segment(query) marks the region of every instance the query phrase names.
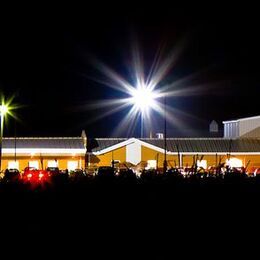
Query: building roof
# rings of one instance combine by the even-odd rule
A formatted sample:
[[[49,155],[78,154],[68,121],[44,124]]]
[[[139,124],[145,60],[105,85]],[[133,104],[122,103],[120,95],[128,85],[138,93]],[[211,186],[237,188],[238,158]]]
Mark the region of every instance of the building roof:
[[[244,152],[260,152],[260,139],[232,139],[232,140],[221,138],[177,138],[179,139],[172,138],[168,138],[167,141],[167,150],[173,152],[181,152],[186,153],[184,152],[191,153],[215,153],[220,152],[218,153],[225,152],[223,153],[232,152],[237,152],[235,153]],[[164,140],[160,139],[140,139],[143,141],[160,148],[164,148]]]
[[[260,136],[260,127],[258,127],[254,129],[248,132],[247,132],[240,137],[244,138],[259,138]]]
[[[180,152],[181,153],[239,153],[260,153],[260,139],[237,139],[211,138],[167,138],[167,152],[174,153]],[[114,150],[124,146],[128,144],[128,140],[132,142],[138,142],[147,147],[162,152],[164,148],[164,139],[147,138],[139,139],[132,138],[130,139],[122,138],[114,139],[104,138],[102,139],[95,139],[96,145],[92,150],[92,152],[106,152],[109,150]]]
[[[251,120],[260,119],[260,115],[258,116],[257,116],[242,118],[236,119],[223,121],[224,125],[226,123],[237,122],[247,120]]]
[[[3,138],[3,148],[12,148],[16,147],[18,149],[71,149],[84,149],[84,145],[83,141],[81,137],[51,137],[53,138],[45,137],[27,137],[23,138],[19,137],[21,138]]]
[[[236,139],[212,138],[167,138],[167,152],[177,153],[178,151],[182,153],[256,153],[260,153],[260,139],[252,138]],[[69,137],[63,138],[59,137],[51,138],[41,138],[3,138],[3,149],[11,149],[15,148],[15,140],[16,140],[16,149],[68,149],[80,149],[84,150],[84,145],[82,137]],[[105,150],[114,150],[133,142],[138,142],[142,145],[161,151],[164,149],[164,139],[148,138],[139,139],[133,138],[97,138],[95,139],[89,139],[89,146],[91,149],[87,151],[98,152]]]
[[[95,152],[106,149],[107,148],[115,145],[125,141],[129,139],[127,138],[97,138],[95,139],[91,139],[89,140],[89,144],[88,149],[93,152]]]

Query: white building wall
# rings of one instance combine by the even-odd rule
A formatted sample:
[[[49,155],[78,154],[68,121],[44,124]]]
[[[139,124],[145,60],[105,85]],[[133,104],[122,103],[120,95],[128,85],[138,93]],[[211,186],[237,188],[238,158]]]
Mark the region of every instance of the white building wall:
[[[239,122],[231,121],[233,122],[225,122],[224,125],[224,138],[235,138],[239,137]]]
[[[227,137],[230,138],[231,134],[231,125],[229,122],[227,125]]]
[[[236,137],[239,137],[240,135],[240,131],[239,127],[240,123],[238,122],[234,123],[236,124]]]
[[[126,161],[136,165],[141,161],[141,144],[138,142],[134,142],[126,146]]]
[[[247,137],[260,137],[260,136],[254,136],[258,133],[253,134],[255,135],[253,136],[250,136],[250,132],[254,131],[255,129],[260,128],[260,116],[256,116],[258,117],[255,117],[240,119],[232,121],[227,121],[223,122],[224,124],[224,137],[227,138],[237,138],[245,135],[248,134]]]
[[[229,125],[231,124],[227,123],[226,123],[224,127],[225,127],[226,131],[226,133],[225,138],[229,138],[230,135],[229,130]]]

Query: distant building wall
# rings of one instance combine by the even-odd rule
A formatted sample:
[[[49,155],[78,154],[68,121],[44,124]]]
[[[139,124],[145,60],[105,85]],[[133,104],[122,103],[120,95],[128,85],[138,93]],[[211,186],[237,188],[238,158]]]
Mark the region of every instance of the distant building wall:
[[[225,121],[223,122],[224,126],[224,138],[237,138],[241,137],[256,138],[260,138],[260,131],[254,131],[258,128],[260,128],[260,116],[256,116],[258,117],[254,117],[241,119],[230,121]]]
[[[45,169],[48,167],[48,163],[50,162],[57,161],[57,166],[61,169],[67,169],[68,167],[68,163],[74,161],[72,162],[76,162],[77,168],[84,168],[85,166],[84,162],[85,162],[84,156],[76,156],[60,157],[54,156],[56,157],[50,156],[42,156],[44,157],[36,156],[32,156],[34,157],[28,156],[18,156],[17,155],[16,160],[17,161],[19,166],[19,170],[21,171],[28,167],[30,162],[34,162],[37,161],[40,170],[41,168]],[[8,168],[8,164],[15,161],[15,157],[10,155],[8,156],[4,156],[2,162],[2,168],[4,169]]]
[[[113,158],[112,156],[112,152],[107,153],[103,155],[96,156],[92,156],[91,166],[110,166],[111,164],[112,158],[121,162],[126,162],[126,147],[124,147],[113,151]],[[59,169],[68,169],[68,162],[75,162],[78,168],[84,168],[84,156],[69,157],[55,157],[49,156],[47,157],[43,157],[43,168],[46,169],[48,165],[48,162],[57,159]],[[142,146],[141,155],[141,161],[146,162],[149,160],[158,160],[158,167],[163,168],[164,154],[149,148]],[[250,161],[248,169],[260,168],[260,155],[240,154],[231,154],[230,158],[236,158],[242,161],[244,167]],[[218,165],[221,157],[221,163],[225,163],[228,157],[227,155],[217,154],[217,159],[215,154],[210,155],[204,155],[203,158],[199,154],[198,159],[202,159],[207,161],[207,167],[214,166]],[[40,169],[41,169],[41,158],[36,156],[34,157],[21,157],[19,156],[16,158],[19,164],[19,170],[22,171],[25,167],[29,166],[29,161],[37,161]],[[193,158],[197,158],[197,154],[186,154],[184,153],[179,155],[181,156],[182,167],[192,167],[194,160]],[[178,167],[178,155],[167,155],[167,161],[168,167],[175,167],[175,163]],[[8,162],[14,161],[14,156],[5,156],[2,162],[4,170],[8,167]]]
[[[241,160],[244,166],[250,161],[250,167],[260,167],[260,139],[241,139],[233,140],[231,149],[229,149],[229,141],[222,138],[213,138],[196,139],[190,138],[173,139],[169,138],[167,141],[167,154],[166,159],[169,167],[181,166],[186,167],[191,167],[195,160],[205,160],[207,167],[211,166],[215,166],[219,163],[220,155],[222,158],[221,162],[225,163],[227,156],[227,152],[231,150],[231,157]],[[111,141],[115,141],[114,139],[104,143],[103,138],[101,148],[88,155],[90,160],[90,166],[94,167],[111,165],[112,160],[118,161],[122,163],[129,162],[136,165],[142,162],[149,162],[153,166],[156,160],[156,166],[162,169],[164,160],[164,140],[156,139],[146,139],[140,140],[133,138],[126,140],[122,140],[111,145]],[[18,148],[16,159],[19,164],[20,172],[32,162],[40,168],[44,169],[55,162],[60,169],[77,168],[85,169],[85,153],[84,149],[77,150],[77,154],[73,149],[63,149],[55,150],[49,149],[48,153],[33,153],[34,150]],[[14,166],[15,155],[5,147],[2,159],[2,169],[5,170],[10,164]],[[259,131],[259,128],[252,131]],[[178,158],[177,151],[180,151]],[[218,153],[216,158],[215,150]],[[178,144],[178,149],[175,148]]]
[[[239,122],[235,121],[231,121],[231,122],[224,123],[224,137],[227,138],[238,138],[240,134],[239,127]]]

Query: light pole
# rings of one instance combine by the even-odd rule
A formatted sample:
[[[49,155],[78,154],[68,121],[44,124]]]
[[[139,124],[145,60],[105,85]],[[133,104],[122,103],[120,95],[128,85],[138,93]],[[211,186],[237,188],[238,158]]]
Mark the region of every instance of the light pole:
[[[0,106],[0,112],[1,120],[0,139],[0,173],[2,169],[2,146],[3,136],[4,120],[5,115],[8,113],[8,106],[7,106],[3,104],[1,105]]]
[[[141,117],[140,115],[141,125],[141,138],[145,137],[144,136],[144,120],[142,110],[141,113]]]
[[[167,152],[167,135],[166,137],[167,133],[166,128],[167,128],[166,115],[166,95],[164,95],[164,156],[163,169],[163,173],[165,174],[167,170],[167,160],[166,156]]]
[[[139,85],[131,91],[130,96],[131,94],[130,103],[134,106],[135,112],[140,112],[140,121],[141,135],[140,133],[141,138],[143,138],[145,134],[145,125],[144,118],[148,116],[149,112],[150,109],[154,107],[155,100],[158,96],[157,95],[149,86],[143,85]]]

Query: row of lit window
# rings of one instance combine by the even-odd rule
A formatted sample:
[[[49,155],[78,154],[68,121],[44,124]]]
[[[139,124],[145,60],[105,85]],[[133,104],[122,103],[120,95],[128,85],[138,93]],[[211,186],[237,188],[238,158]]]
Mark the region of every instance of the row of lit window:
[[[239,168],[243,166],[243,161],[237,158],[231,158],[228,160],[226,160],[226,165],[230,166],[232,169],[232,167],[236,167]],[[207,169],[208,165],[207,160],[197,160],[197,166],[200,168]],[[148,160],[147,163],[147,169],[156,168],[156,164],[157,164],[156,160]]]
[[[225,164],[232,168],[235,167],[235,168],[239,168],[243,167],[243,161],[237,158],[230,158],[229,160],[227,159],[225,163],[227,163]],[[202,168],[207,169],[208,165],[207,164],[207,160],[198,160],[197,162],[197,166]]]
[[[225,163],[230,167],[233,168],[233,167],[238,168],[243,167],[243,161],[237,158],[230,158],[229,160],[227,159]],[[198,160],[197,162],[197,166],[202,168],[207,169],[208,165],[207,164],[207,160]]]
[[[67,169],[70,171],[72,171],[80,167],[78,161],[68,161],[67,164]],[[7,168],[10,169],[16,169],[20,170],[19,167],[19,161],[8,161],[8,165]],[[33,167],[37,169],[41,168],[40,167],[40,165],[39,161],[35,160],[33,161],[29,161],[28,164],[29,167]],[[47,167],[59,167],[58,162],[59,161],[52,160],[51,161],[47,161]]]

